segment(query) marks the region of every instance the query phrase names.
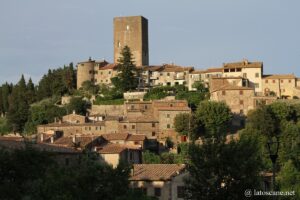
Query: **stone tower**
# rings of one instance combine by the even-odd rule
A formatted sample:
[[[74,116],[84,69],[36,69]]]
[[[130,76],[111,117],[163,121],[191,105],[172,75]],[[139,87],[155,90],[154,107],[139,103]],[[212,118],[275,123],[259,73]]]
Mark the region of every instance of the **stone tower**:
[[[142,66],[149,65],[149,61],[148,38],[148,20],[142,16],[129,16],[127,17],[118,17],[114,18],[114,62],[116,63],[120,56],[120,52],[124,47],[126,45],[130,47],[136,66]]]

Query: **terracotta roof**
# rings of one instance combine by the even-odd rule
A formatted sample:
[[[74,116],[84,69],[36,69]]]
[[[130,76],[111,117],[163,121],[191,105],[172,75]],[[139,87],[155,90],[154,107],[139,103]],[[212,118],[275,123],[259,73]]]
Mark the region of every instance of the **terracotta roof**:
[[[43,143],[38,143],[36,144],[31,144],[32,147],[38,150],[42,151],[60,153],[80,153],[80,151],[78,151],[72,148],[57,146],[52,145]],[[1,147],[9,149],[24,149],[26,146],[25,142],[21,141],[16,141],[0,140],[0,147]]]
[[[164,181],[169,180],[173,177],[184,171],[185,167],[185,165],[181,164],[134,164],[133,167],[133,174],[130,179],[132,181],[157,181],[159,180]]]
[[[20,136],[0,136],[0,141],[24,141],[24,138]]]
[[[136,146],[120,144],[114,144],[111,143],[107,144],[103,146],[97,148],[97,152],[99,152],[101,154],[118,154],[126,150],[140,150],[141,148]]]
[[[188,107],[171,107],[167,106],[165,107],[160,107],[156,108],[157,110],[164,111],[190,111],[190,108]]]
[[[263,63],[261,62],[249,62],[249,61],[245,59],[245,60],[239,62],[225,63],[224,62],[223,67],[227,69],[230,68],[238,68],[236,67],[245,68],[259,68],[263,67]]]
[[[147,66],[143,67],[143,70],[148,71],[146,70],[151,71],[159,71],[163,69],[163,66],[161,65],[159,66]]]
[[[263,79],[294,79],[297,77],[293,74],[275,74],[273,75],[265,75],[264,74]]]
[[[105,66],[100,68],[99,70],[105,70],[112,69],[116,69],[117,67],[117,63],[112,63],[105,65]]]
[[[142,134],[129,134],[128,139],[127,137],[127,141],[144,141],[146,138],[146,136]]]
[[[217,72],[222,72],[223,69],[221,68],[209,68],[205,70],[204,73],[208,73]]]
[[[160,71],[165,72],[179,72],[192,71],[194,68],[190,66],[188,67],[179,66],[177,65],[173,65],[165,64],[164,66],[163,64],[163,69]]]
[[[103,126],[105,125],[104,121],[96,121],[98,122],[83,123],[79,124],[81,123],[70,123],[66,122],[56,123],[52,123],[40,125],[37,126],[40,127],[58,127],[73,126]]]
[[[114,140],[125,140],[127,139],[129,134],[127,133],[113,133],[109,134],[103,134],[102,136],[105,140],[109,141]]]
[[[229,78],[212,78],[210,84],[211,82],[210,92],[213,92],[223,90],[253,90],[253,88],[245,87],[234,85],[229,83],[228,79],[231,79],[231,77],[227,77]]]
[[[76,136],[75,139],[76,143],[78,143],[80,144],[80,148],[84,148],[91,143],[99,138],[99,136]],[[57,139],[51,144],[49,145],[54,145],[54,146],[58,145],[59,146],[70,147],[70,148],[74,147],[73,138],[74,140],[73,136],[69,136],[67,137],[62,137]]]

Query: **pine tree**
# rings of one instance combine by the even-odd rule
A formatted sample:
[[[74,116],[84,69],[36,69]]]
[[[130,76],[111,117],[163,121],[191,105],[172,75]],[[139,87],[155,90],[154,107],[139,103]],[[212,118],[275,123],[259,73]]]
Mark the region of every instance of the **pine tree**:
[[[26,97],[29,104],[31,104],[35,102],[36,98],[35,86],[34,85],[31,78],[30,78],[28,82],[26,87],[27,89]]]
[[[126,46],[122,49],[121,53],[121,57],[118,60],[118,66],[117,66],[119,73],[117,78],[119,79],[114,81],[115,87],[119,87],[121,88],[123,92],[136,89],[138,85],[137,73],[137,69],[134,63],[133,59],[132,54],[129,47],[127,46]]]
[[[17,131],[19,132],[23,131],[24,126],[28,118],[29,105],[26,96],[27,91],[26,84],[23,74],[20,80],[17,85],[13,88],[11,95],[9,97],[9,107],[7,115],[8,122],[10,126],[10,127],[13,131]]]

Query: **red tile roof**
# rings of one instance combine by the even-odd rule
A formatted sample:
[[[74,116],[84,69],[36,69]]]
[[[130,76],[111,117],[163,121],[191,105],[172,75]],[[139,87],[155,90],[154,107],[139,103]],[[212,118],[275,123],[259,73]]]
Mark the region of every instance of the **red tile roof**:
[[[133,174],[130,179],[132,181],[160,181],[158,180],[165,181],[169,180],[173,177],[183,172],[185,168],[185,164],[134,164],[133,167]]]
[[[296,79],[296,76],[293,74],[274,74],[272,75],[265,75],[264,74],[263,79]]]
[[[116,69],[117,67],[117,63],[112,63],[105,65],[105,66],[100,68],[99,70],[105,70],[112,69]]]
[[[131,145],[117,144],[115,144],[109,143],[105,145],[97,148],[97,152],[101,154],[118,154],[126,150],[141,150],[141,148],[140,147]]]

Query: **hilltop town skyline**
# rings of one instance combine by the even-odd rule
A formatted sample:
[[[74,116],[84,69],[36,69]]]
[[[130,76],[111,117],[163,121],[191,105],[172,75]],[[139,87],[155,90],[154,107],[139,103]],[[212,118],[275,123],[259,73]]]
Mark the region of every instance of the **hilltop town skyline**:
[[[243,2],[238,3],[231,1],[221,3],[213,1],[202,3],[178,3],[174,5],[169,2],[163,3],[159,6],[149,3],[141,3],[137,1],[101,3],[94,1],[87,5],[82,5],[78,0],[71,4],[67,2],[49,2],[42,4],[33,0],[25,3],[6,1],[0,21],[3,29],[1,33],[0,82],[17,82],[23,73],[27,79],[30,75],[35,83],[50,69],[55,69],[71,62],[75,64],[80,61],[85,60],[90,56],[94,59],[104,59],[113,63],[113,31],[112,22],[114,16],[143,15],[149,20],[149,64],[154,65],[165,63],[173,63],[184,66],[193,66],[197,69],[205,69],[211,67],[220,67],[223,63],[239,61],[245,58],[249,60],[264,62],[264,69],[266,74],[277,73],[293,73],[299,77],[300,72],[297,68],[299,53],[297,46],[299,42],[299,28],[295,25],[299,17],[296,11],[298,2],[292,0],[287,4],[283,4],[279,1],[265,2]],[[98,12],[97,8],[106,7],[104,11]],[[129,9],[122,10],[127,5]],[[55,12],[46,12],[50,9]]]

